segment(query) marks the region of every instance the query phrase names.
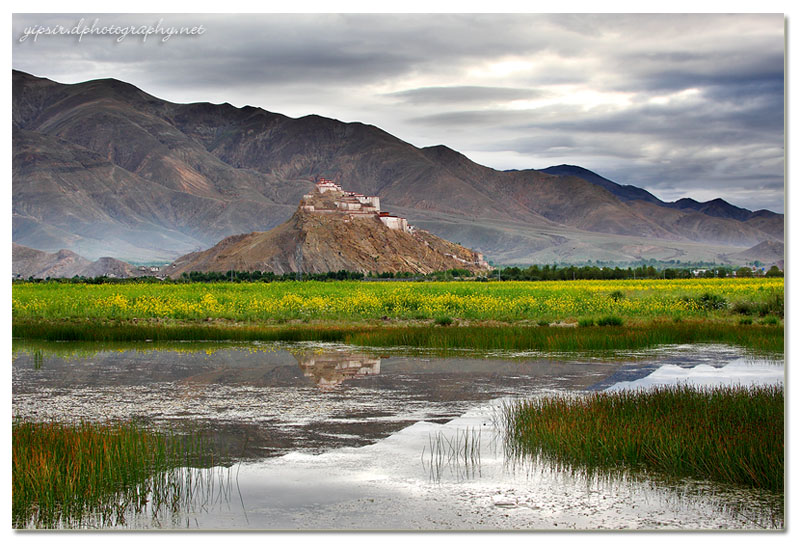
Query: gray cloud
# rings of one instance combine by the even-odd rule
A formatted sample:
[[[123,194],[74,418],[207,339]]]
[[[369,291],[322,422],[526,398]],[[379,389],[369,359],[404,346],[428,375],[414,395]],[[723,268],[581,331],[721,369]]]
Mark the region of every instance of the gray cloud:
[[[293,116],[316,114],[374,124],[417,146],[443,143],[494,169],[542,168],[559,161],[579,164],[615,181],[639,185],[669,199],[698,194],[718,195],[740,206],[783,210],[784,72],[784,15],[719,14],[609,15],[462,14],[408,15],[341,14],[158,15],[152,14],[15,14],[11,23],[15,38],[31,25],[74,24],[82,17],[108,24],[204,25],[204,35],[143,42],[130,36],[118,44],[110,37],[42,37],[36,42],[13,43],[12,67],[66,83],[110,76],[125,80],[156,96],[177,102],[204,101],[252,105]]]
[[[485,104],[543,97],[546,93],[532,89],[497,87],[465,86],[444,86],[442,87],[425,87],[389,93],[385,96],[399,99],[410,104],[437,104],[470,103],[477,102]]]

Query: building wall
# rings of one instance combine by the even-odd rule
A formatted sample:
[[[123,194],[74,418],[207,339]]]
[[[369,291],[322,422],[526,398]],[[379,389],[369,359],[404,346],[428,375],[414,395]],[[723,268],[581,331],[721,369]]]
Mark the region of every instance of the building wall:
[[[352,202],[337,200],[336,205],[340,210],[353,211],[359,211],[362,209],[362,205],[358,202]]]
[[[341,192],[342,190],[341,186],[329,180],[322,180],[315,185],[320,193],[335,191]]]
[[[391,216],[379,216],[379,219],[389,228],[395,230],[408,231],[408,224],[406,219],[401,217]]]
[[[375,196],[369,196],[359,195],[357,198],[363,205],[368,206],[375,208],[375,211],[378,212],[380,211],[380,204],[379,197]]]

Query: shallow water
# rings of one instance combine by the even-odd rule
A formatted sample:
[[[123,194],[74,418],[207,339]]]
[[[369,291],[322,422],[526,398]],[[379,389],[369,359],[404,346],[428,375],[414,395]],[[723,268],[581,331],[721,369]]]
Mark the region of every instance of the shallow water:
[[[155,425],[191,426],[211,435],[216,452],[229,460],[235,483],[225,501],[207,501],[165,518],[145,514],[128,517],[122,528],[275,529],[433,529],[749,529],[781,526],[782,515],[773,496],[698,482],[670,483],[631,477],[599,477],[565,473],[534,459],[518,466],[508,462],[494,425],[498,404],[517,397],[675,383],[783,383],[783,361],[751,355],[737,348],[717,346],[676,346],[606,358],[569,356],[555,359],[535,354],[494,354],[439,358],[419,351],[409,356],[395,350],[362,350],[340,345],[302,344],[171,344],[168,349],[126,345],[94,352],[57,345],[16,343],[13,366],[13,411],[21,416],[38,419],[74,419],[141,418]],[[449,456],[456,450],[465,451],[464,458]]]

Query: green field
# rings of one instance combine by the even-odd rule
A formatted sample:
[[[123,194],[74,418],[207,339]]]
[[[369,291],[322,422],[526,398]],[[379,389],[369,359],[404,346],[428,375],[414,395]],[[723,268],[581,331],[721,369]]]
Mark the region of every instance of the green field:
[[[782,278],[651,280],[532,282],[434,282],[384,283],[350,281],[330,282],[134,284],[15,283],[12,297],[13,335],[18,338],[107,341],[146,340],[309,340],[346,342],[364,345],[402,345],[443,348],[573,350],[642,348],[666,343],[699,342],[733,343],[774,351],[783,351],[784,282]]]
[[[598,318],[611,314],[628,319],[718,317],[729,316],[731,309],[747,304],[767,305],[779,297],[782,306],[784,282],[782,278],[671,280],[589,280],[553,282],[431,282],[387,283],[350,281],[318,282],[175,284],[118,284],[18,283],[13,286],[12,312],[15,319],[61,319],[84,318],[124,320],[147,319],[198,321],[210,318],[242,322],[281,323],[294,320],[347,321],[360,322],[385,318],[404,320],[432,320],[444,316],[458,320],[515,322],[526,321],[576,321],[582,317]]]

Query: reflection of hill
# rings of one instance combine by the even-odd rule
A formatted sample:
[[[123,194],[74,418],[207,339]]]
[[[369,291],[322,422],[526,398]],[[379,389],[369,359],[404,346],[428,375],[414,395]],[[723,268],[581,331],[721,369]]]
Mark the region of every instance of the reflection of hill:
[[[297,352],[295,356],[305,376],[311,378],[321,389],[332,389],[348,379],[360,376],[380,374],[380,358],[373,357],[363,354],[348,352],[335,352]]]

